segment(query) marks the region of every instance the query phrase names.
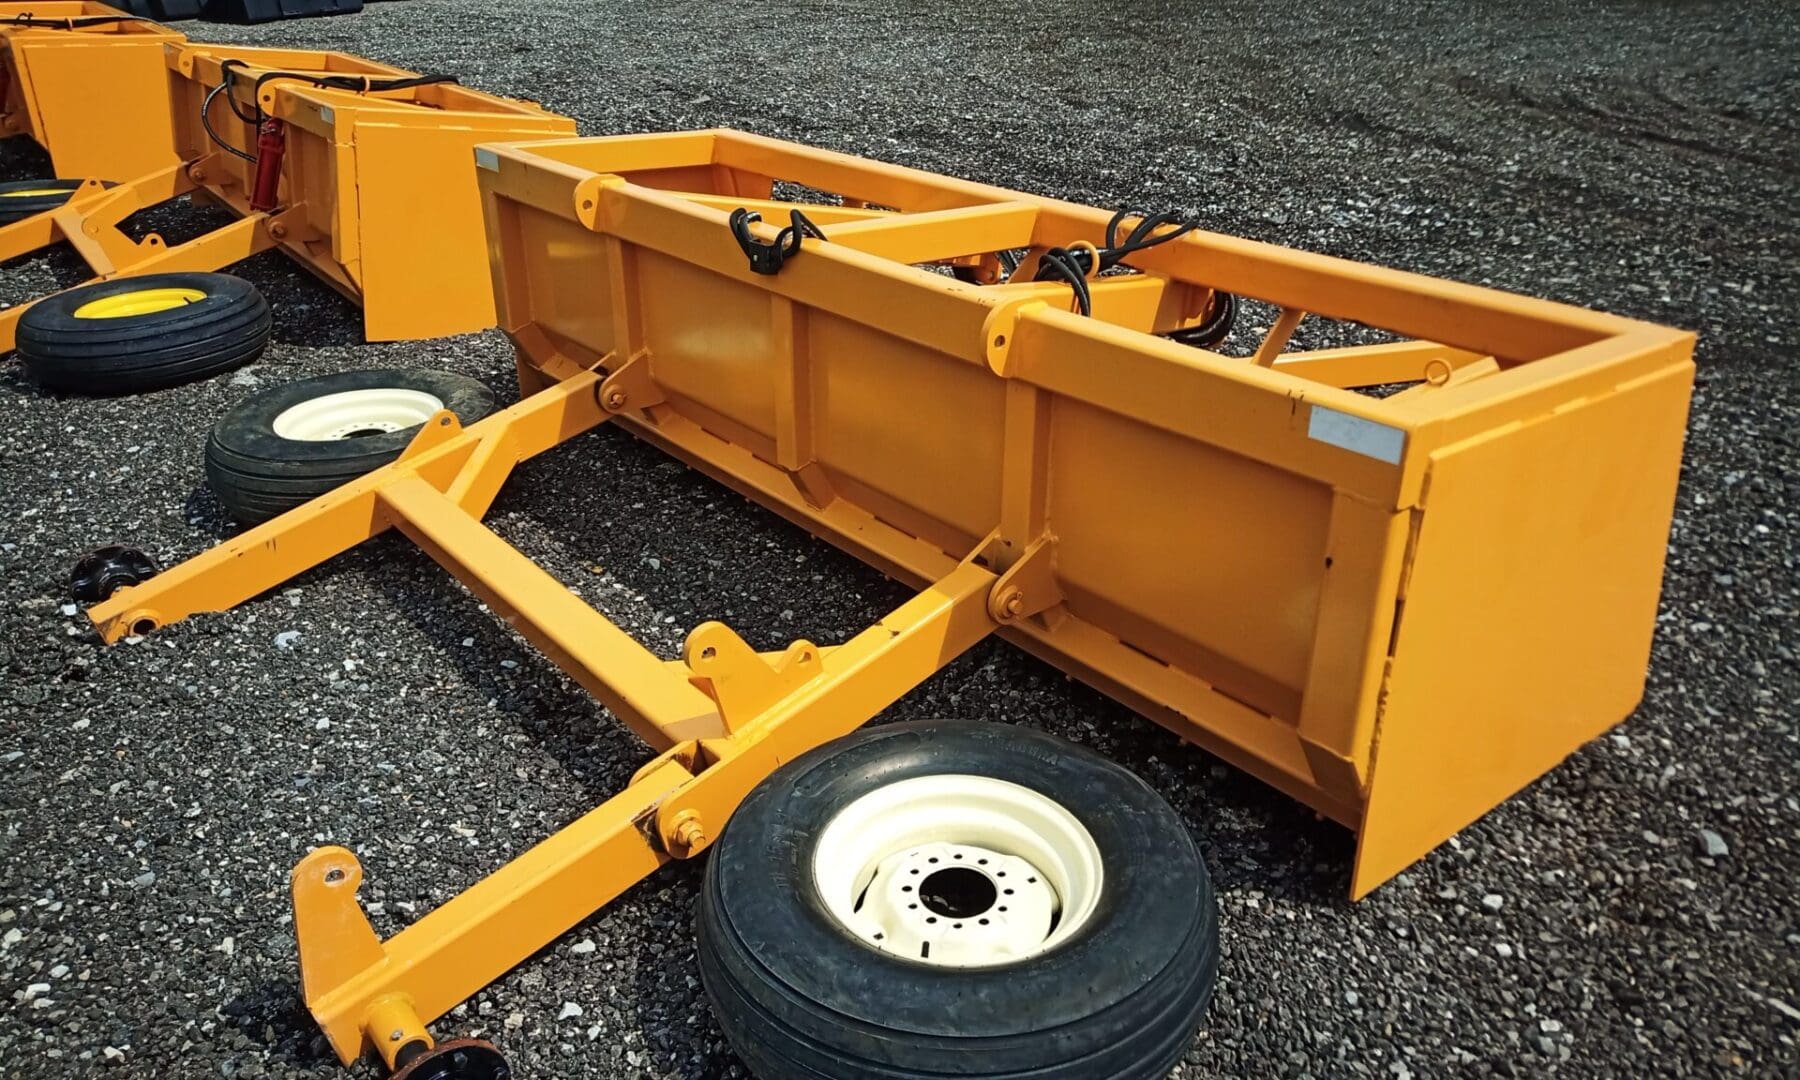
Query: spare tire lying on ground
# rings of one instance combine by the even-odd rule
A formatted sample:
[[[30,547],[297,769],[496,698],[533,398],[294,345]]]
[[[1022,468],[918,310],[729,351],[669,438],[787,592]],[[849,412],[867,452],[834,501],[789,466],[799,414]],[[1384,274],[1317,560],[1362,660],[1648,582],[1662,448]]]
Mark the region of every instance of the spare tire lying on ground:
[[[494,411],[494,394],[477,380],[449,372],[415,369],[381,369],[350,372],[308,379],[260,392],[231,409],[215,425],[206,445],[206,473],[213,492],[237,520],[247,525],[263,522],[395,460],[431,415],[448,408],[466,426]]]
[[[272,326],[269,306],[255,286],[236,276],[214,273],[165,273],[115,279],[77,287],[34,302],[20,317],[15,344],[28,376],[44,387],[57,391],[94,395],[128,394],[172,386],[232,370],[258,357],[266,345]]]
[[[10,224],[63,205],[84,181],[53,179],[19,181],[0,183],[0,225]]]
[[[1192,1044],[1212,991],[1218,964],[1218,910],[1207,872],[1182,818],[1147,784],[1110,760],[1045,734],[1005,724],[935,721],[878,725],[826,744],[777,769],[743,801],[712,850],[698,909],[698,953],[702,980],[725,1036],[757,1077],[820,1080],[1090,1080],[1160,1080]]]

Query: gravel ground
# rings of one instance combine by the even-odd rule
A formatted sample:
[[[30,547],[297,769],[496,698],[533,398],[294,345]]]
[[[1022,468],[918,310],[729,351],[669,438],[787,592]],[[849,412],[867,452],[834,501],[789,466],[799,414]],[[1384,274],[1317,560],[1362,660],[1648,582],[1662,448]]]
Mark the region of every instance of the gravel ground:
[[[988,717],[1043,728],[1105,752],[1158,785],[1189,821],[1220,886],[1226,950],[1216,1002],[1178,1076],[1800,1076],[1799,804],[1796,800],[1796,398],[1800,19],[1777,3],[1251,3],[1095,5],[1078,13],[1030,3],[689,4],[418,0],[347,17],[243,29],[192,24],[194,37],[338,47],[545,103],[598,134],[726,124],[1095,203],[1170,206],[1239,234],[1495,285],[1699,330],[1701,366],[1648,695],[1632,719],[1359,905],[1345,902],[1352,841],[1292,803],[1004,645],[980,647],[902,702],[891,715]],[[381,933],[396,930],[623,785],[645,749],[405,543],[374,542],[244,607],[106,650],[63,600],[71,560],[96,543],[125,538],[172,562],[231,533],[201,474],[201,432],[249,388],[358,366],[429,365],[477,375],[511,399],[509,350],[500,335],[367,347],[352,309],[273,254],[243,265],[278,310],[277,340],[257,366],[198,385],[122,400],[52,399],[0,362],[0,986],[0,1072],[7,1076],[339,1076],[299,1001],[285,881],[293,861],[322,841],[353,844],[370,872],[363,893]],[[903,598],[895,585],[624,436],[603,431],[521,469],[491,517],[500,532],[666,656],[697,621],[722,616],[763,648],[799,635],[841,641]],[[700,994],[691,928],[699,866],[663,871],[473,998],[438,1030],[497,1038],[524,1077],[742,1077]],[[64,255],[4,267],[0,300],[18,300],[78,274]],[[0,145],[0,180],[31,177],[43,163],[17,142]]]

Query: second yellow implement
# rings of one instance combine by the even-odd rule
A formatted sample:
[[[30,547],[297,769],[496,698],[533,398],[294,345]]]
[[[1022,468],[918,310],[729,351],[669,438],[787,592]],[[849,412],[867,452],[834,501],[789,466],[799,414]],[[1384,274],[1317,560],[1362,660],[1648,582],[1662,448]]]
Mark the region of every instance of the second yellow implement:
[[[343,53],[191,44],[176,40],[155,45],[162,78],[157,99],[171,130],[161,166],[109,186],[95,173],[60,207],[0,228],[0,262],[66,240],[101,280],[156,272],[216,270],[269,248],[279,248],[363,308],[365,334],[370,341],[425,338],[485,329],[494,323],[494,308],[472,158],[473,147],[487,140],[554,137],[573,133],[573,121],[532,106]],[[236,220],[179,245],[167,245],[159,235],[132,236],[122,226],[134,213],[185,195],[221,207]],[[0,313],[0,350],[11,348],[21,306]]]
[[[0,2],[0,137],[20,135],[33,139],[49,153],[56,177],[92,177],[115,182],[177,164],[166,87],[165,46],[185,41],[185,35],[172,28],[90,0],[55,0],[41,2]]]

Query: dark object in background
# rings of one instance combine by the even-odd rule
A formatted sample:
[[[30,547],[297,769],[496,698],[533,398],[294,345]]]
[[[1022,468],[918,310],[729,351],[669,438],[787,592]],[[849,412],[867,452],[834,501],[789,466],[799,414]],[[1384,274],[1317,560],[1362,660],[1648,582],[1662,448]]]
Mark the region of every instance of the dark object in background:
[[[202,0],[113,0],[113,6],[132,14],[162,22],[169,22],[193,19],[201,16]]]
[[[210,21],[244,24],[252,24],[294,18],[343,14],[360,12],[364,0],[204,0],[204,17]],[[172,3],[187,3],[191,0],[165,0]],[[166,2],[163,0],[149,0],[149,2]]]

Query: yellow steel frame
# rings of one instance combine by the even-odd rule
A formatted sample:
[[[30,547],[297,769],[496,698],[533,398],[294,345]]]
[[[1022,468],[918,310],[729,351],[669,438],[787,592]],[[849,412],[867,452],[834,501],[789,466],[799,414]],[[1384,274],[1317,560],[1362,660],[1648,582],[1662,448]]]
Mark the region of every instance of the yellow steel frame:
[[[177,163],[165,90],[164,48],[186,40],[178,30],[90,0],[8,0],[0,3],[0,137],[28,135],[48,152],[57,177],[93,177],[115,180],[147,174]],[[64,19],[63,26],[42,25]]]
[[[378,941],[354,897],[362,869],[344,848],[315,850],[293,872],[304,996],[343,1061],[375,1048],[388,1060],[439,1015],[666,861],[704,850],[749,788],[783,761],[856,727],[988,633],[999,633],[1359,832],[1353,893],[1362,895],[1628,712],[1641,691],[1691,380],[1691,335],[1603,314],[1198,232],[1134,256],[1137,273],[1093,280],[1093,318],[1071,313],[1067,286],[1031,280],[1047,247],[1102,240],[1105,212],[724,130],[483,147],[481,177],[502,324],[516,343],[522,402],[464,430],[448,412],[429,422],[401,460],[99,604],[89,612],[107,641],[242,602],[382,531],[398,528],[516,627],[658,752],[624,791],[387,942]],[[760,654],[718,622],[694,628],[678,661],[660,661],[479,522],[513,466],[610,419],[922,591],[849,644]],[[752,274],[725,221],[740,206],[781,221],[778,179],[838,195],[806,208],[830,239],[809,241],[777,276]],[[1274,303],[1280,313],[1251,357],[1233,358],[1153,336],[1201,318],[1216,288]],[[1359,320],[1411,340],[1305,353],[1286,349],[1297,324],[1313,316]],[[941,271],[956,262],[993,281],[1000,250],[1026,252],[1014,283],[966,284]],[[1382,400],[1349,388],[1411,382]]]
[[[167,164],[110,188],[91,178],[66,205],[0,229],[0,260],[15,258],[61,240],[71,243],[99,280],[178,270],[215,270],[275,246],[364,308],[365,335],[371,340],[426,338],[492,327],[494,308],[474,170],[469,163],[474,145],[492,139],[572,135],[573,121],[529,105],[447,83],[371,92],[321,88],[287,78],[270,81],[260,89],[261,109],[287,126],[277,208],[266,211],[250,207],[257,166],[213,142],[200,120],[204,100],[224,79],[223,64],[235,60],[232,99],[247,113],[257,77],[275,71],[387,79],[410,77],[412,72],[341,53],[174,43],[156,53],[162,79],[153,90],[164,120]],[[204,199],[237,215],[237,221],[181,245],[168,246],[154,233],[134,242],[119,226],[133,213],[183,195]],[[258,134],[220,97],[208,114],[214,130],[229,148],[254,155]],[[0,352],[11,348],[25,304],[0,312]]]

